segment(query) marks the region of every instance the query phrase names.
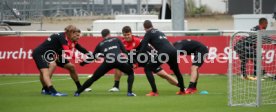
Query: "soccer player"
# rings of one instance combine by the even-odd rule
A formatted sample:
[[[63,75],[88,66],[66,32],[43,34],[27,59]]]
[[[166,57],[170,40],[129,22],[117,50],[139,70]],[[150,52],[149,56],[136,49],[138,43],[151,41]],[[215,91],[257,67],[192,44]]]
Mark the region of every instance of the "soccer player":
[[[265,18],[260,18],[259,20],[259,24],[252,28],[251,30],[254,31],[262,30],[266,30],[268,23],[267,19]]]
[[[136,36],[132,35],[132,32],[130,27],[128,26],[124,26],[122,30],[123,36],[123,41],[122,41],[124,45],[125,46],[127,51],[130,52],[133,50],[137,51],[138,50],[140,49],[140,43],[142,39]],[[115,71],[114,80],[114,86],[108,91],[112,92],[116,92],[119,91],[119,84],[121,76],[123,75],[122,72],[116,69]],[[165,79],[171,84],[175,86],[179,85],[178,84],[177,80],[173,78],[173,77],[168,74],[167,73],[166,71],[162,70],[157,74],[157,75],[164,79]],[[138,58],[137,60],[137,55],[139,54],[136,54],[134,58],[134,59],[136,63],[136,67],[145,67],[145,66],[147,62],[142,63],[141,61],[140,63]],[[144,54],[148,54],[147,52],[151,52],[151,47],[149,47],[146,53]],[[149,57],[152,55],[145,55]],[[160,66],[158,69],[162,69]],[[157,95],[159,94],[154,94]]]
[[[92,58],[86,59],[89,61],[94,60],[97,55],[101,54],[101,56],[105,58],[104,61],[97,69],[94,73],[92,77],[87,80],[80,89],[79,89],[75,92],[74,96],[79,96],[85,89],[85,88],[89,87],[96,81],[109,71],[115,68],[116,68],[125,73],[128,75],[128,81],[127,79],[128,85],[128,89],[127,96],[135,96],[137,95],[132,92],[132,88],[134,80],[134,73],[132,67],[128,62],[126,55],[122,55],[122,52],[126,54],[127,54],[127,52],[124,46],[120,40],[116,37],[112,37],[111,38],[109,29],[104,29],[101,31],[102,37],[105,39],[99,43],[96,47],[93,54],[94,58],[90,59]],[[89,63],[86,62],[88,61],[84,61],[80,63],[82,66]],[[121,57],[124,56],[126,57]]]
[[[139,52],[145,52],[147,47],[149,43],[150,44],[158,51],[158,55],[155,59],[155,61],[149,61],[145,68],[149,70],[146,70],[146,75],[149,82],[153,89],[147,96],[150,96],[155,94],[158,93],[156,86],[154,77],[152,73],[152,72],[157,73],[161,71],[161,69],[157,69],[158,67],[164,63],[163,61],[169,60],[166,62],[170,67],[170,68],[174,73],[175,74],[178,81],[178,86],[180,87],[180,91],[179,91],[175,94],[179,95],[183,95],[185,94],[184,83],[182,75],[180,72],[177,61],[177,51],[170,43],[167,39],[165,35],[160,31],[154,28],[153,27],[152,22],[149,20],[145,20],[143,24],[146,33],[141,43],[141,50],[140,48]]]
[[[257,62],[256,58],[257,54],[255,53],[257,53],[256,49],[257,45],[256,46],[257,37],[256,35],[253,35],[246,37],[237,41],[234,47],[234,49],[237,53],[241,62],[241,75],[243,79],[256,80],[257,80],[256,76]],[[265,18],[260,18],[259,21],[259,25],[257,25],[251,29],[252,31],[265,30],[266,30],[268,23],[267,19]],[[246,64],[249,60],[253,60],[254,68],[253,76],[247,76],[246,73]],[[265,38],[263,39],[270,40],[269,38]],[[263,69],[263,74],[265,74],[265,72]]]
[[[68,25],[65,29],[65,32],[53,34],[49,37],[40,45],[36,48],[34,50],[32,55],[35,62],[40,73],[40,80],[43,87],[41,93],[44,94],[48,94],[54,96],[66,96],[66,94],[58,92],[56,90],[52,84],[51,79],[53,73],[56,67],[57,66],[61,67],[69,71],[71,77],[74,81],[78,89],[79,88],[81,87],[76,70],[75,71],[75,66],[66,59],[64,58],[62,53],[66,52],[67,56],[71,56],[72,52],[70,51],[74,48],[87,55],[88,51],[79,44],[78,45],[78,41],[80,38],[80,30],[76,28],[76,27],[72,25]]]
[[[184,50],[184,52],[181,52],[181,55],[194,55],[194,57],[191,68],[191,74],[190,83],[188,87],[185,92],[187,94],[192,94],[196,92],[197,92],[197,84],[199,76],[199,74],[198,70],[202,65],[203,64],[205,59],[208,54],[208,50],[206,46],[203,44],[197,41],[189,39],[185,39],[187,40],[181,40],[174,43],[173,42],[174,47],[178,50]],[[185,54],[182,54],[183,53]]]

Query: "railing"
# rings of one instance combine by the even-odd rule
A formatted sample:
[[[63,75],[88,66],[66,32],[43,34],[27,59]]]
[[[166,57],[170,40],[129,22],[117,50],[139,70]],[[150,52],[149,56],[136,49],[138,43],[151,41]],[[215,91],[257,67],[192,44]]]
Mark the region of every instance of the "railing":
[[[161,31],[167,35],[179,35],[196,36],[200,36],[217,35],[221,35],[230,36],[236,32],[242,32],[244,31],[239,30],[219,30],[215,31]],[[0,31],[0,38],[2,34],[3,35],[35,35],[45,35],[60,32],[64,32],[62,31]],[[92,35],[99,36],[101,33],[101,31],[82,31],[82,34],[87,35]],[[136,35],[141,35],[145,34],[145,31],[133,31],[132,33]],[[123,35],[122,34],[122,32],[116,31],[111,31],[111,34],[119,36]],[[244,32],[248,32],[249,31],[245,31]]]

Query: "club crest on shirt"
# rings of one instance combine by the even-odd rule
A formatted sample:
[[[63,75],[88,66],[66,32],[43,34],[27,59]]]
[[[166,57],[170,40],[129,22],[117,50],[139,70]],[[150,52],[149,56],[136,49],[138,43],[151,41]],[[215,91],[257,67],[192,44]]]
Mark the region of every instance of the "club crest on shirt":
[[[51,38],[49,37],[46,39],[49,41],[51,41]]]

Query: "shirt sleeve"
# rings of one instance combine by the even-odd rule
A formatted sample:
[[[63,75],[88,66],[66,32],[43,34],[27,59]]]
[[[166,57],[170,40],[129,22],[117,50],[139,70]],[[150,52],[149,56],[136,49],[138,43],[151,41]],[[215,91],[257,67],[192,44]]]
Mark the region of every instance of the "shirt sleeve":
[[[53,34],[54,37],[58,39],[56,40],[60,41],[58,42],[61,43],[62,47],[64,45],[68,45],[68,41],[64,38],[66,37],[61,35],[63,34],[59,33],[57,34]]]
[[[139,51],[140,52],[145,52],[147,47],[148,47],[148,46],[150,39],[150,33],[146,33],[144,37],[141,42],[141,47]]]
[[[96,54],[99,53],[100,53],[100,48],[98,44],[96,47],[97,48],[95,48],[93,53],[89,53],[88,58],[87,57],[86,61],[83,62],[90,63],[95,59],[96,59]],[[89,62],[86,62],[87,61]]]
[[[95,49],[93,53],[93,57],[96,58],[96,54],[100,53],[100,45],[98,44]]]
[[[75,47],[76,49],[84,54],[90,53],[86,50],[86,49],[79,44],[77,43]]]
[[[128,53],[124,46],[122,42],[118,39],[119,46],[122,52],[126,54]]]

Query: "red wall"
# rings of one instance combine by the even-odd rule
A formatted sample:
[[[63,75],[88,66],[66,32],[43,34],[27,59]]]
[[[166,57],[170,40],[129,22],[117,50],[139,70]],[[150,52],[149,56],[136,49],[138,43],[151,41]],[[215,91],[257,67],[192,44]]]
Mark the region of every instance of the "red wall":
[[[34,62],[31,57],[32,49],[36,47],[44,41],[48,36],[0,36],[1,39],[0,44],[0,74],[28,74],[39,73]],[[168,36],[169,41],[174,42],[178,40],[186,39],[190,39],[197,40],[203,43],[209,47],[209,57],[207,60],[210,62],[203,64],[199,71],[204,74],[227,74],[227,69],[228,63],[226,58],[228,54],[224,52],[229,44],[229,37],[225,36],[182,36],[172,37]],[[82,37],[79,42],[83,46],[90,51],[93,51],[95,47],[103,38],[87,37]],[[92,73],[100,65],[97,63],[92,63],[81,68],[77,63],[76,65],[78,73]],[[184,63],[184,61],[180,61],[180,68],[182,73],[190,73],[190,67],[191,63]],[[142,68],[135,69],[135,74],[144,74]],[[58,68],[55,73],[69,73],[62,69]],[[164,69],[171,73],[167,65],[163,65]],[[225,55],[220,57],[222,62],[218,62],[218,54]],[[213,59],[210,57],[216,57]]]

